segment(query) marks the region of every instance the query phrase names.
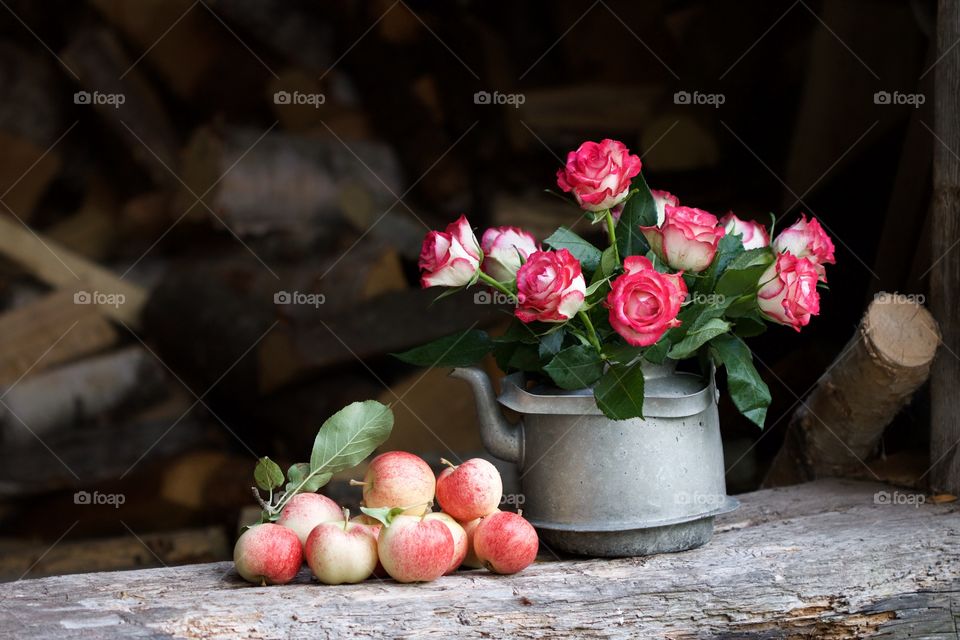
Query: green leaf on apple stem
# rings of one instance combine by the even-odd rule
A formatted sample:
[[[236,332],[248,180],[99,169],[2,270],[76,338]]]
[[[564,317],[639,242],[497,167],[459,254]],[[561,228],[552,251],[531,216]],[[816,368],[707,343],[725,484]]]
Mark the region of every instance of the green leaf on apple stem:
[[[743,415],[762,429],[771,399],[769,389],[758,373],[752,361],[752,355],[746,344],[737,336],[730,334],[723,334],[710,341],[710,352],[714,360],[726,367],[728,389],[733,403]]]
[[[657,209],[653,196],[641,172],[631,182],[631,191],[637,191],[625,201],[621,215],[615,229],[617,245],[621,259],[634,255],[643,255],[648,251],[649,245],[639,229],[640,226],[657,226]]]
[[[384,526],[389,527],[396,516],[401,514],[411,507],[390,507],[370,508],[361,506],[360,508],[363,513],[374,518],[383,524]]]
[[[316,436],[310,460],[310,474],[328,473],[332,474],[354,467],[368,456],[387,439],[393,427],[394,417],[390,408],[375,400],[351,403],[326,420]]]
[[[409,364],[427,367],[458,367],[475,365],[488,353],[492,350],[494,343],[485,331],[477,330],[468,330],[443,337],[401,353],[391,354],[398,359]]]
[[[292,491],[300,486],[300,492],[315,492],[329,481],[332,476],[330,473],[316,474],[310,474],[310,463],[296,463],[289,468],[287,474],[288,482],[285,488],[287,492]]]
[[[567,249],[580,263],[585,272],[594,273],[600,264],[601,251],[591,243],[581,237],[566,227],[561,226],[543,242],[554,249]]]
[[[603,372],[603,362],[593,346],[583,345],[576,345],[560,351],[543,369],[551,378],[557,386],[563,389],[572,390],[589,387],[599,379]]]
[[[284,475],[280,467],[268,457],[262,457],[258,461],[254,471],[254,479],[258,487],[266,491],[270,491],[282,485],[284,481]]]
[[[598,406],[606,416],[614,420],[621,420],[639,417],[643,419],[644,381],[643,371],[640,362],[629,366],[619,364],[610,366],[606,373],[602,376],[594,391],[596,402]]]

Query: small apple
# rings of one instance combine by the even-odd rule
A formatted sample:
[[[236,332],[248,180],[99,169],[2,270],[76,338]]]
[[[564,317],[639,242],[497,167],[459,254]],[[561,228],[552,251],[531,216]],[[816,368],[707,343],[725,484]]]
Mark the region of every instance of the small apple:
[[[363,482],[351,481],[351,484],[363,486],[363,505],[372,508],[405,506],[410,507],[405,513],[412,515],[421,515],[428,511],[429,503],[433,502],[436,483],[434,475],[428,464],[417,456],[403,451],[394,451],[381,454],[370,462]]]
[[[324,584],[335,585],[347,583],[352,584],[362,582],[372,575],[378,561],[377,541],[370,527],[349,521],[349,512],[345,509],[341,521],[318,524],[309,534],[306,544],[306,560],[316,578]]]
[[[495,466],[488,461],[481,458],[473,458],[457,466],[444,459],[440,461],[449,466],[441,472],[436,482],[436,496],[438,502],[444,511],[460,521],[466,521],[485,516],[495,511],[500,503],[503,490],[501,476]]]
[[[292,497],[283,508],[277,523],[295,532],[302,545],[305,546],[308,535],[318,524],[342,519],[342,510],[332,499],[317,493],[300,493]]]
[[[462,527],[467,535],[468,548],[467,553],[461,565],[476,569],[480,569],[484,567],[483,563],[477,558],[474,548],[473,539],[476,528],[484,518],[477,518],[466,522],[462,521],[459,523]],[[498,508],[494,513],[500,513]]]
[[[449,527],[440,520],[408,515],[395,515],[389,525],[381,531],[378,543],[380,561],[388,574],[396,581],[403,583],[432,581],[443,575],[449,568],[454,552],[454,541]]]
[[[377,519],[367,515],[362,514],[351,518],[351,522],[356,523],[363,526],[367,526],[370,530],[375,540],[379,540],[379,535],[383,527],[382,523]],[[373,572],[373,576],[379,578],[383,578],[388,576],[381,563],[378,556],[376,566]]]
[[[462,526],[452,517],[448,513],[437,512],[424,515],[424,520],[438,520],[447,525],[453,538],[454,546],[454,552],[449,566],[444,575],[449,575],[459,568],[467,554],[469,545],[467,535]]]
[[[479,561],[492,572],[502,574],[511,574],[516,573],[527,567],[535,560],[538,550],[538,537],[534,528],[521,515],[510,512],[499,512],[483,518],[476,527],[473,533],[473,547]]]
[[[241,577],[249,582],[262,585],[273,584],[286,584],[295,578],[303,562],[302,547],[296,534],[292,530],[273,523],[266,523],[251,526],[238,538],[234,551],[234,561],[236,569]]]

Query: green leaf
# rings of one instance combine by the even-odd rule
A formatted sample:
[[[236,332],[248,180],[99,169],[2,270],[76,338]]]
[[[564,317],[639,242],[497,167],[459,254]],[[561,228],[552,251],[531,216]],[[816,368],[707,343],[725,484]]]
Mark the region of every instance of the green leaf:
[[[485,331],[478,330],[468,330],[447,336],[398,354],[392,354],[401,361],[418,366],[433,367],[459,367],[476,365],[493,347],[493,342]]]
[[[328,419],[317,433],[310,460],[310,474],[327,473],[332,474],[355,466],[368,456],[387,439],[393,427],[394,417],[390,408],[374,399],[361,402],[355,402],[343,408]]]
[[[541,323],[525,323],[515,318],[514,319],[503,334],[492,339],[496,345],[508,343],[517,342],[532,344],[539,342],[539,336],[536,327]]]
[[[383,524],[384,526],[389,527],[392,523],[394,518],[410,508],[418,505],[413,505],[405,507],[386,507],[372,508],[361,506],[360,509],[364,514],[374,518]]]
[[[637,347],[627,344],[617,344],[604,347],[604,353],[608,360],[614,363],[621,364],[626,364],[631,362],[643,354],[646,348],[642,347]]]
[[[671,347],[671,333],[674,329],[671,329],[656,343],[647,348],[644,352],[644,358],[651,363],[658,365],[664,362]]]
[[[601,252],[598,248],[569,229],[561,226],[543,242],[556,250],[565,248],[580,262],[584,272],[594,272],[600,264]]]
[[[699,325],[695,324],[687,333],[685,337],[670,349],[668,357],[678,360],[690,357],[704,344],[715,337],[729,331],[731,324],[719,318],[709,318]]]
[[[745,338],[753,337],[761,334],[765,332],[767,328],[767,323],[757,314],[750,314],[736,319],[734,327],[734,333],[738,336]]]
[[[733,235],[726,235],[720,239],[714,259],[710,266],[701,274],[696,283],[695,292],[704,293],[709,293],[713,291],[718,279],[727,268],[731,261],[744,252],[743,246],[740,237]]]
[[[760,376],[753,364],[751,351],[740,338],[730,334],[723,334],[710,341],[710,352],[714,359],[726,367],[727,375],[728,389],[734,404],[743,415],[762,429],[771,399],[769,389]]]
[[[506,364],[508,369],[532,372],[537,372],[541,370],[541,364],[538,345],[519,343],[515,347],[510,354]]]
[[[590,346],[578,345],[561,350],[543,369],[552,379],[557,386],[563,389],[574,390],[589,387],[599,379],[603,372],[603,363],[595,349]]]
[[[288,493],[295,491],[299,488],[299,492],[305,492],[310,493],[315,492],[332,478],[333,473],[311,474],[309,463],[296,463],[289,468],[287,474],[288,481],[285,489]]]
[[[540,359],[547,359],[559,353],[561,349],[565,335],[565,331],[561,328],[558,330],[548,333],[541,337],[538,349],[538,354]]]
[[[604,250],[601,256],[600,270],[604,278],[609,278],[613,276],[616,271],[620,266],[618,259],[617,250],[613,245]]]
[[[773,254],[767,247],[743,252],[732,259],[717,282],[715,292],[722,296],[735,298],[758,290],[760,277],[773,260]]]
[[[268,457],[264,457],[259,459],[254,471],[254,479],[258,487],[266,491],[270,491],[282,485],[284,481],[284,475],[280,467]]]
[[[622,258],[634,255],[643,255],[649,250],[649,246],[639,229],[640,226],[657,226],[657,213],[656,204],[642,173],[632,179],[631,192],[637,191],[631,194],[625,203],[620,217],[615,229],[619,253]]]
[[[644,380],[642,366],[638,363],[631,366],[619,365],[612,365],[601,378],[594,391],[597,405],[606,416],[614,420],[621,420],[639,417],[643,419]]]

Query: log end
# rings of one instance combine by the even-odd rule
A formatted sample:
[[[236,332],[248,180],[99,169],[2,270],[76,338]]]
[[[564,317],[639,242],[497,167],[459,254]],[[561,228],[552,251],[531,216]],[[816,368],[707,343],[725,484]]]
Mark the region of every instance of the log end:
[[[901,294],[879,293],[869,307],[862,323],[862,330],[871,351],[893,368],[925,368],[930,366],[941,340],[941,336],[938,325],[932,315],[914,297]]]

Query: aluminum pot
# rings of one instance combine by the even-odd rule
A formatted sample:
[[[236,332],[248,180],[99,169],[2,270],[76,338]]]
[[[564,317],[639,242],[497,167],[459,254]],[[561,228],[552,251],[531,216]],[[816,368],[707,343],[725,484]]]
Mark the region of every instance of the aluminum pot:
[[[595,403],[592,390],[567,391],[541,387],[527,388],[523,374],[505,376],[497,399],[487,373],[477,368],[456,368],[451,375],[469,382],[474,391],[484,446],[496,457],[517,464],[524,500],[523,511],[548,547],[580,555],[618,557],[681,551],[701,546],[712,537],[714,517],[737,508],[738,502],[726,494],[715,381],[691,374],[674,372],[674,362],[658,366],[645,366],[644,419],[615,421],[604,416]],[[522,421],[515,425],[505,419],[498,404],[521,413]]]

